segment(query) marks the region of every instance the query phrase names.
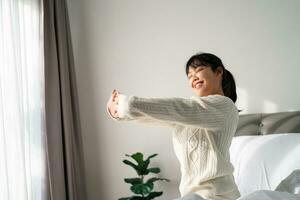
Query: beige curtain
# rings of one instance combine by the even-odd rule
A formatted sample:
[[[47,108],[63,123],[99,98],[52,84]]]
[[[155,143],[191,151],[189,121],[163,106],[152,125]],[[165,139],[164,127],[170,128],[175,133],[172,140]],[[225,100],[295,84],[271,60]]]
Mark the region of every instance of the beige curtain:
[[[43,0],[44,16],[44,50],[45,72],[45,96],[46,118],[47,157],[48,173],[48,199],[55,200],[86,200],[86,194],[84,170],[83,148],[82,144],[80,120],[78,102],[78,98],[75,73],[70,30],[66,1],[64,0]]]

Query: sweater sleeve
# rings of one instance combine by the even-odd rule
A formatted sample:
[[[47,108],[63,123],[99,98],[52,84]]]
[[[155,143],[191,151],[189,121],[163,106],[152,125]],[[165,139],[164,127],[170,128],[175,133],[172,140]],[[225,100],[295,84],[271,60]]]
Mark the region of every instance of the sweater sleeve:
[[[120,122],[127,122],[127,121],[139,123],[144,124],[151,126],[163,126],[173,128],[175,125],[175,123],[155,119],[146,115],[137,115],[129,113],[129,107],[131,107],[131,105],[129,103],[129,98],[134,97],[132,96],[128,96],[123,94],[119,94],[119,100],[118,111],[119,117],[117,118],[113,117],[110,112],[107,106],[106,110],[107,112],[110,117],[114,120]]]
[[[232,111],[234,105],[229,98],[219,95],[212,95],[201,97],[191,97],[190,99],[173,97],[175,98],[143,98],[135,96],[120,94],[119,97],[119,101],[118,110],[119,118],[110,117],[117,121],[133,121],[156,125],[162,125],[173,126],[177,124],[180,125],[187,125],[211,129],[223,126],[227,114]]]

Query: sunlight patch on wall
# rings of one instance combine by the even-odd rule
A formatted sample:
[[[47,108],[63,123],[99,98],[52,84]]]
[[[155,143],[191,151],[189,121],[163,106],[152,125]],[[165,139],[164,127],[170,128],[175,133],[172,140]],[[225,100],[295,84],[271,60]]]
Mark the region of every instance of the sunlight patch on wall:
[[[249,108],[248,97],[248,93],[245,89],[237,88],[237,99],[236,104],[239,110],[243,110],[239,113],[243,114],[248,112]]]
[[[263,100],[263,112],[266,113],[271,113],[278,112],[278,108],[277,104],[274,103],[274,102],[267,100]]]

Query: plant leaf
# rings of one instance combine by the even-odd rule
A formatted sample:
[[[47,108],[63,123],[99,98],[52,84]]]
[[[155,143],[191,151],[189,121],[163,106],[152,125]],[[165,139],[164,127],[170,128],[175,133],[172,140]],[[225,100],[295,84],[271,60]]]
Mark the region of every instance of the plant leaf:
[[[126,178],[123,180],[127,183],[129,183],[133,185],[137,184],[141,184],[142,183],[142,179],[140,178]]]
[[[140,175],[140,168],[136,165],[130,161],[126,160],[123,160],[123,164],[124,162],[125,164],[130,166],[134,168],[139,175]]]
[[[126,155],[134,159],[138,164],[138,165],[142,165],[143,161],[143,154],[140,152],[138,152],[132,155],[128,155],[128,154]]]
[[[129,197],[120,198],[117,200],[144,200],[142,197],[138,196],[133,196]]]
[[[147,171],[148,166],[150,162],[151,161],[147,160],[146,161],[145,160],[141,166],[141,172],[140,170],[141,174],[139,175],[146,175],[150,172]]]
[[[147,183],[151,183],[150,182],[152,183],[156,181],[164,181],[162,180],[169,182],[171,181],[168,179],[162,178],[158,178],[154,177],[149,179],[148,178]]]
[[[151,183],[145,183],[132,185],[130,188],[132,192],[136,193],[134,194],[139,194],[146,195],[150,193],[153,189],[154,186],[153,183],[149,182]]]
[[[145,175],[149,174],[149,172],[147,170],[148,167],[150,162],[150,159],[158,155],[159,154],[154,154],[152,155],[151,155],[145,160],[141,171],[142,171],[142,174]]]
[[[144,175],[145,169],[144,164],[145,166],[143,159],[143,154],[139,152],[136,153],[131,155],[125,154],[125,155],[134,159],[137,163],[136,168],[135,168],[139,176],[140,175]]]
[[[146,170],[149,172],[147,173],[153,173],[158,174],[160,172],[160,168],[150,168]]]
[[[138,152],[134,154],[131,156],[134,160],[136,160],[137,163],[142,163],[143,161],[143,154],[140,152]]]
[[[154,157],[158,155],[157,153],[152,155],[151,155],[145,160],[149,160]]]
[[[151,192],[146,198],[146,200],[150,200],[155,198],[156,197],[160,196],[164,193],[162,192]]]

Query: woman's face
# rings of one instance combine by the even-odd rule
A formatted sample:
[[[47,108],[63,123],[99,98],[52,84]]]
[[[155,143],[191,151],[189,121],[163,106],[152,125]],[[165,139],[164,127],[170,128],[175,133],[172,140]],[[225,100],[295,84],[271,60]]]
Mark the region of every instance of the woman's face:
[[[222,67],[218,67],[216,71],[214,73],[211,68],[212,67],[203,66],[200,66],[196,67],[189,67],[188,77],[189,85],[197,96],[207,96],[211,94],[219,94],[224,95],[221,84],[223,70]]]

